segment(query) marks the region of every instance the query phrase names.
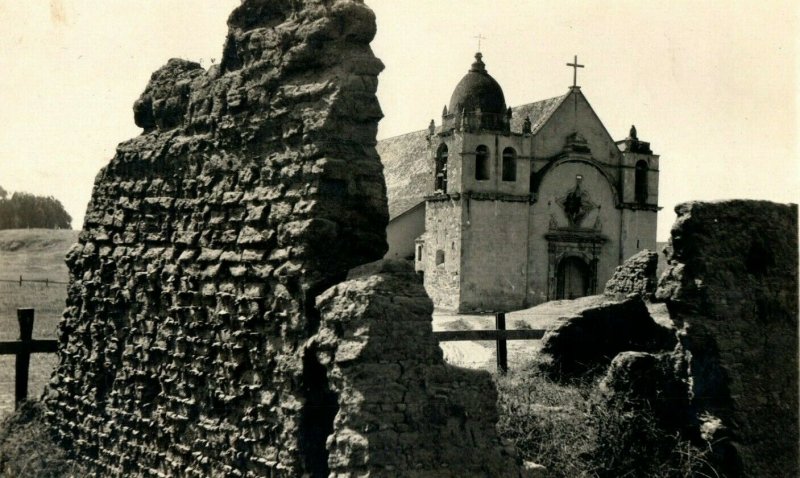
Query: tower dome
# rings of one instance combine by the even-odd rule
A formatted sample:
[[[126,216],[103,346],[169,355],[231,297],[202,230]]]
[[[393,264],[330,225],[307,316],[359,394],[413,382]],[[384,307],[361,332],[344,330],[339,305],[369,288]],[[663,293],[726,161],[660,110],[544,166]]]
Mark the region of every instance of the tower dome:
[[[506,111],[506,105],[502,89],[496,80],[487,72],[480,53],[476,53],[474,62],[469,71],[460,81],[452,94],[449,106],[449,112],[457,113],[463,110],[468,113],[473,112],[478,108],[484,113],[504,115]]]
[[[444,118],[444,126],[459,129],[475,130],[479,129],[498,130],[507,130],[509,123],[509,110],[507,110],[504,95],[502,89],[496,80],[488,74],[482,59],[482,55],[479,51],[475,56],[475,61],[468,72],[460,81],[452,94],[447,114]]]

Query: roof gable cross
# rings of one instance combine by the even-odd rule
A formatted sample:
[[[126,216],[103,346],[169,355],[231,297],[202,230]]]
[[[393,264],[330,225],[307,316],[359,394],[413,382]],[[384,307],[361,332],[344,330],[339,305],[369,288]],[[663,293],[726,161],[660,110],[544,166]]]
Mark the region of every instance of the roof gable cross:
[[[577,68],[584,68],[584,65],[578,64],[577,55],[575,55],[574,58],[574,63],[567,63],[567,66],[573,67],[574,72],[573,73],[573,88],[578,88],[577,83]]]

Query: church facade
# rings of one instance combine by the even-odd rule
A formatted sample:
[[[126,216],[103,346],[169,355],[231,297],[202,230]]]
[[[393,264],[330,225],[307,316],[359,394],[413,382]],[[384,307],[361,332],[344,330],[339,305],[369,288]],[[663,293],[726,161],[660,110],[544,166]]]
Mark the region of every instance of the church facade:
[[[655,250],[658,197],[659,156],[652,153],[648,142],[640,141],[633,126],[627,139],[614,141],[577,85],[564,95],[508,109],[501,86],[488,74],[480,52],[468,72],[457,85],[437,127],[432,120],[428,129],[381,141],[377,146],[385,168],[390,216],[387,257],[413,259],[436,308],[461,312],[517,310],[550,300],[575,298],[598,293],[622,261],[644,248]]]

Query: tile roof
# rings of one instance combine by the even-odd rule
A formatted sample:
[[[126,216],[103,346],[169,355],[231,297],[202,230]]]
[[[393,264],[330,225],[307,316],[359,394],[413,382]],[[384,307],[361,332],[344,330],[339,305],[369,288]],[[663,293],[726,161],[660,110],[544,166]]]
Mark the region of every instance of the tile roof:
[[[433,194],[433,162],[428,156],[427,130],[421,130],[378,141],[377,148],[383,164],[386,181],[390,221],[423,201],[425,196]],[[557,108],[569,94],[568,94],[512,108],[511,130],[518,133],[522,131],[522,126],[526,116],[530,117],[534,134],[543,126]]]
[[[386,181],[390,220],[394,218],[423,201],[424,197],[433,193],[433,163],[427,156],[428,152],[427,130],[422,130],[390,138],[379,141],[376,148],[383,164]]]
[[[553,113],[569,94],[567,94],[512,108],[511,130],[514,132],[521,132],[525,117],[528,116],[532,124],[532,133],[535,134],[547,121]]]

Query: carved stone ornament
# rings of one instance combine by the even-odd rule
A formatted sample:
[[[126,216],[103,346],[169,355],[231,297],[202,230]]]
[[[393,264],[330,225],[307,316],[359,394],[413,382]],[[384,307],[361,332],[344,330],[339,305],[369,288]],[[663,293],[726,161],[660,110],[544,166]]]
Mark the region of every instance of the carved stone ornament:
[[[581,189],[582,176],[576,176],[576,184],[573,190],[557,200],[558,203],[563,209],[571,227],[580,227],[582,221],[588,213],[597,207],[591,200],[587,192]]]

